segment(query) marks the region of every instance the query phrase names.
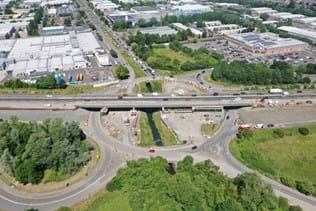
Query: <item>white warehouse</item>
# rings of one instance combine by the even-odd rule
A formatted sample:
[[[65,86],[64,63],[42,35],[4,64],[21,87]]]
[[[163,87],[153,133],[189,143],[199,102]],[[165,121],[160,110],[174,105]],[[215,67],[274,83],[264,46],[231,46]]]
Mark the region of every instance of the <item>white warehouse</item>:
[[[86,68],[88,63],[84,56],[91,55],[98,50],[100,47],[93,34],[89,32],[90,33],[77,33],[79,34],[72,33],[65,35],[47,36],[30,38],[18,39],[12,41],[10,47],[6,49],[9,53],[7,61],[8,66],[6,70],[16,76],[22,74],[28,74],[32,72],[42,72],[46,71],[53,72],[59,70],[69,70],[73,69]],[[2,45],[0,40],[0,51]]]

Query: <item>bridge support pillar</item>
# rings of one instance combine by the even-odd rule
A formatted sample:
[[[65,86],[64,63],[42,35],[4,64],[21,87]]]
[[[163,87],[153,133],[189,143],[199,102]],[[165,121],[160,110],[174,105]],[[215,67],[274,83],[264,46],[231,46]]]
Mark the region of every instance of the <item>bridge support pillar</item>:
[[[100,111],[101,115],[107,115],[108,113],[108,108],[107,107],[103,107]]]

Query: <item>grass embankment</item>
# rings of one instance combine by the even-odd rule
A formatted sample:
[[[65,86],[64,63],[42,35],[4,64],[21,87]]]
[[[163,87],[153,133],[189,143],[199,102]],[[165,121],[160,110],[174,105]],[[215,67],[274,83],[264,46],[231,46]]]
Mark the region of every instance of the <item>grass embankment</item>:
[[[214,134],[215,133],[219,126],[218,124],[208,123],[204,123],[206,124],[202,124],[201,127],[201,131],[203,135],[210,136]]]
[[[152,146],[154,145],[154,141],[151,129],[148,122],[148,118],[146,114],[147,113],[141,113],[140,120],[139,125],[140,123],[140,139],[139,146]]]
[[[176,145],[178,143],[178,139],[174,131],[166,127],[160,118],[160,116],[159,112],[155,112],[153,115],[153,120],[156,126],[161,138],[163,145],[166,146]],[[141,131],[140,138],[140,142],[139,146],[155,146],[155,143],[151,129],[149,125],[148,118],[146,114],[147,113],[142,113],[140,119],[140,127]]]
[[[16,89],[6,88],[1,88],[0,90],[0,94],[8,94],[12,95],[17,94],[15,95],[24,94],[76,94],[87,93],[91,93],[103,90],[109,87],[109,86],[100,87],[84,86],[68,86],[67,88],[63,89],[46,89],[26,88],[20,88]]]
[[[154,68],[159,74],[164,75],[177,75],[182,74],[188,72],[188,71],[181,70],[181,66],[185,63],[190,62],[188,63],[192,63],[200,61],[207,62],[212,64],[216,64],[217,62],[216,60],[209,55],[200,53],[200,54],[193,56],[191,56],[181,51],[177,52],[167,47],[163,47],[165,48],[154,48],[153,51],[153,56],[150,56],[147,60],[148,65]]]
[[[109,41],[110,39],[110,41],[113,45],[117,46],[117,42],[116,41],[112,36],[106,29],[103,25],[102,29],[104,33],[108,39]]]
[[[121,54],[124,58],[130,65],[133,68],[136,78],[141,77],[145,77],[146,75],[146,73],[140,68],[138,66],[133,59],[133,58],[130,57],[125,51],[121,51]]]
[[[157,80],[155,81],[150,81],[149,83],[151,84],[152,90],[154,92],[158,93],[162,93],[163,91],[163,81],[161,80]],[[150,93],[150,92],[145,84],[149,82],[140,82],[142,83],[137,84],[135,87],[135,92],[138,93]]]
[[[297,127],[292,128],[272,129],[262,129],[253,131],[252,137],[237,139],[231,142],[230,149],[233,155],[242,162],[251,168],[253,168],[266,175],[280,181],[284,184],[295,188],[304,193],[316,195],[316,179],[315,175],[316,169],[316,125],[306,127],[309,131],[309,135],[302,135]]]

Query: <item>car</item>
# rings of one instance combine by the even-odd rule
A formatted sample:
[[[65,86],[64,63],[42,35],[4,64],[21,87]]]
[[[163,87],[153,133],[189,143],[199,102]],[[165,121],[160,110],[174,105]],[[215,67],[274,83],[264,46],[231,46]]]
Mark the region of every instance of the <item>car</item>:
[[[202,73],[203,74],[207,71],[203,70]]]
[[[205,83],[201,81],[200,84],[203,85]]]
[[[240,94],[238,93],[233,93],[233,96],[238,96]]]
[[[118,97],[119,100],[123,99],[123,97],[124,96],[120,95]]]
[[[170,99],[166,98],[163,98],[163,101],[168,101]]]
[[[268,128],[273,128],[274,126],[274,124],[270,124],[272,123],[268,124],[267,125]]]
[[[216,92],[215,93],[214,91],[213,96],[218,96],[220,94]]]
[[[300,90],[297,90],[297,93],[302,93],[304,91]]]
[[[190,96],[195,97],[197,96],[197,94],[193,94]]]
[[[311,104],[312,104],[312,101],[310,100],[308,100],[304,103]]]
[[[197,146],[195,145],[190,149],[195,150],[197,149]]]
[[[248,94],[246,92],[242,92],[239,94],[243,95]]]
[[[226,117],[227,121],[230,117],[228,114]]]

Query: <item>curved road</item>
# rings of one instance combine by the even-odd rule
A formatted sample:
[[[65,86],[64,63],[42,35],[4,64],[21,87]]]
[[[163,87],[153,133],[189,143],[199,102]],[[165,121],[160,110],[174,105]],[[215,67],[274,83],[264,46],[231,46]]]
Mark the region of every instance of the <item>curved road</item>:
[[[35,207],[41,210],[53,210],[61,206],[71,205],[80,201],[90,196],[103,188],[110,179],[114,176],[116,172],[124,163],[124,159],[133,159],[141,157],[150,157],[148,150],[140,147],[126,145],[119,142],[108,135],[103,129],[101,119],[100,113],[91,113],[89,120],[89,128],[84,131],[89,135],[100,145],[101,157],[96,170],[83,180],[66,189],[45,194],[34,194],[26,193],[13,189],[2,183],[0,185],[0,208],[4,210],[25,210],[26,208]],[[229,152],[229,143],[236,134],[237,129],[234,123],[234,112],[229,111],[228,114],[231,118],[225,119],[219,131],[210,139],[204,143],[199,145],[197,150],[191,150],[191,146],[179,146],[164,148],[156,148],[155,156],[161,156],[171,161],[178,161],[187,155],[191,155],[195,161],[201,161],[207,159],[211,159],[215,164],[219,166],[222,171],[229,176],[234,176],[242,172],[252,171],[235,159]],[[291,203],[300,205],[306,210],[316,210],[316,198],[306,196],[275,181],[261,175],[263,181],[272,186],[276,193],[288,198]]]

